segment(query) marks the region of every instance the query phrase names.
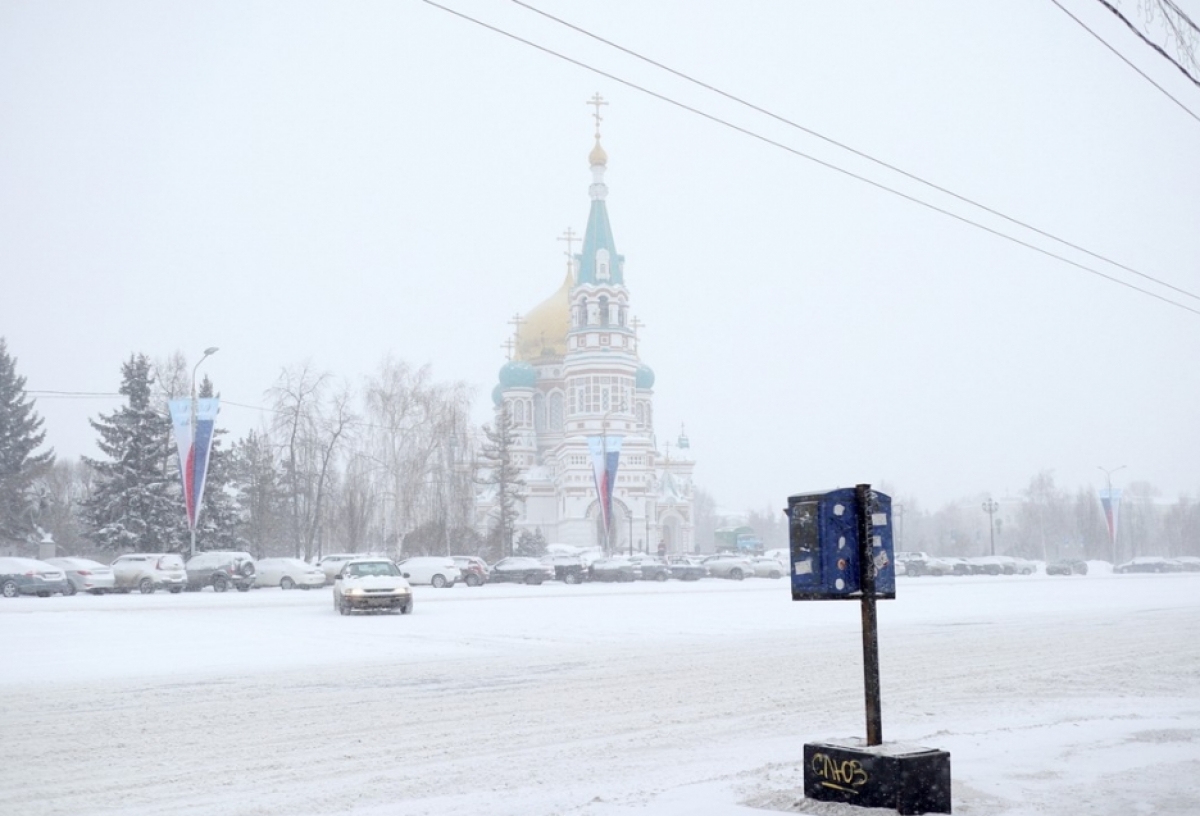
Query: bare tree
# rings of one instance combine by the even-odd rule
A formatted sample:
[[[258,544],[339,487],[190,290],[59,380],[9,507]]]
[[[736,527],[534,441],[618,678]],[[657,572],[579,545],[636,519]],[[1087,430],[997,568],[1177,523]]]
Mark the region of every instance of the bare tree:
[[[312,559],[323,541],[321,535],[326,516],[325,500],[339,450],[349,436],[355,420],[349,392],[346,388],[328,397],[329,379],[327,374],[314,372],[307,363],[297,368],[285,369],[276,385],[267,393],[275,412],[275,430],[281,449],[284,466],[284,484],[288,495],[298,558]]]

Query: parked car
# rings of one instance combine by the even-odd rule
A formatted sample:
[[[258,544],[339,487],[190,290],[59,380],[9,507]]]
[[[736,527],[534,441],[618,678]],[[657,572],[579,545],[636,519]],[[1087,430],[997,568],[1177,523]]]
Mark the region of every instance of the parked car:
[[[412,556],[396,563],[401,572],[410,584],[425,584],[437,588],[451,588],[461,579],[461,572],[451,556]]]
[[[258,560],[255,565],[254,587],[279,587],[285,590],[296,588],[307,589],[324,586],[327,579],[323,570],[298,558],[284,557],[271,557]]]
[[[332,584],[344,564],[350,560],[361,558],[370,556],[364,552],[360,554],[350,553],[336,553],[326,555],[318,560],[317,565],[323,571],[326,576],[327,583]]]
[[[1143,556],[1134,558],[1122,564],[1115,566],[1113,572],[1118,573],[1141,573],[1145,572],[1158,573],[1173,571],[1167,558],[1159,556]]]
[[[552,568],[542,563],[536,558],[521,556],[511,556],[495,563],[490,569],[490,581],[494,583],[505,582],[511,582],[537,585],[554,578],[554,572]]]
[[[631,582],[638,579],[638,569],[628,558],[608,558],[594,561],[589,568],[589,579],[594,581],[611,582]]]
[[[414,604],[411,586],[394,562],[386,558],[360,558],[344,561],[341,570],[335,578],[332,590],[334,609],[344,616],[356,611],[374,610],[397,611],[403,614],[411,614]]]
[[[1088,572],[1088,566],[1086,560],[1075,558],[1067,558],[1047,563],[1045,570],[1047,575],[1086,575]]]
[[[459,569],[464,583],[469,587],[476,587],[487,583],[489,579],[489,567],[483,559],[475,556],[452,556],[452,560]]]
[[[205,551],[197,554],[188,560],[185,566],[188,591],[198,591],[210,585],[216,592],[225,592],[232,586],[242,592],[248,591],[254,586],[256,569],[253,557],[248,552],[230,551]]]
[[[70,594],[70,586],[63,569],[40,560],[20,557],[0,557],[0,594],[7,598],[12,598],[22,594],[47,597],[53,594]]]
[[[667,558],[673,578],[686,581],[698,580],[709,575],[707,568],[701,563],[702,559],[693,556],[681,555],[674,555]]]
[[[731,553],[722,553],[705,557],[702,564],[712,576],[740,581],[746,577],[754,575],[755,567],[749,557]]]
[[[180,593],[187,584],[187,578],[184,560],[178,553],[129,553],[118,557],[111,565],[114,575],[115,591],[127,593],[136,588],[143,594],[152,594],[156,589],[165,588],[172,593]]]
[[[894,555],[896,575],[917,575],[921,574],[921,564],[929,558],[928,553],[921,551],[897,551]],[[912,572],[908,568],[908,561],[913,561],[920,562]]]
[[[787,572],[787,568],[778,559],[765,557],[753,557],[752,561],[754,569],[754,575],[757,577],[765,577],[776,579],[783,577]]]
[[[1200,557],[1194,556],[1181,556],[1168,559],[1172,567],[1173,571],[1200,571]]]
[[[1031,575],[1037,573],[1037,564],[1033,561],[1023,558],[1015,557],[1013,558],[1016,574],[1023,575]]]
[[[582,583],[588,579],[588,563],[583,557],[575,555],[559,555],[549,554],[540,559],[541,563],[551,569],[555,579],[571,585]]]
[[[68,582],[68,596],[83,591],[98,595],[113,591],[115,584],[114,572],[110,567],[89,559],[74,557],[48,558],[46,562],[62,570]]]
[[[629,560],[634,564],[638,579],[643,580],[652,580],[662,582],[668,580],[671,576],[671,569],[665,558],[651,555],[634,555]]]
[[[912,576],[942,576],[958,574],[964,574],[969,571],[962,559],[954,558],[943,558],[921,553],[921,557],[910,557],[904,562],[906,574]]]

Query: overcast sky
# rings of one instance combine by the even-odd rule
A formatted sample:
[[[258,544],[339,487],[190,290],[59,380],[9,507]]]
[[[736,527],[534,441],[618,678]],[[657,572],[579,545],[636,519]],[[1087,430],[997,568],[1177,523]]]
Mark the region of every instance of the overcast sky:
[[[1187,306],[1179,308],[946,216],[416,0],[345,3],[0,2],[0,16],[0,331],[32,391],[115,392],[130,353],[197,359],[206,346],[221,347],[202,367],[227,401],[259,406],[283,367],[305,362],[357,383],[390,354],[476,387],[475,417],[486,422],[510,320],[554,292],[564,273],[562,230],[586,226],[592,124],[586,99],[603,93],[609,212],[655,385],[659,440],[673,439],[685,423],[697,462],[696,480],[727,507],[783,505],[789,492],[869,482],[932,505],[982,492],[1017,493],[1042,469],[1067,488],[1102,485],[1106,466],[1120,483],[1148,480],[1170,497],[1200,492],[1200,299],[1200,221],[1200,90],[1094,0],[1060,1],[1194,113],[1187,113],[1048,0],[996,2],[534,2],[537,7],[813,130],[1188,293],[1179,293],[1001,220],[667,74],[507,1],[445,0],[446,5],[656,93]],[[116,408],[117,400],[38,398],[37,409],[61,458],[98,453],[87,419]],[[260,413],[226,404],[221,421],[238,436],[260,423]],[[1200,1],[1179,2],[1198,21]]]

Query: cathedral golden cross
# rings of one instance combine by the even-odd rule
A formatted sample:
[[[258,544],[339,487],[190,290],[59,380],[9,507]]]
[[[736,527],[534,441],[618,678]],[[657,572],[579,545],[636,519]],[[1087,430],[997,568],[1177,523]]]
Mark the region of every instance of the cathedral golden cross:
[[[514,340],[511,336],[500,346],[506,350],[506,361],[512,361],[512,353],[515,345]]]
[[[603,100],[602,96],[597,91],[592,98],[585,103],[595,107],[594,117],[596,126],[596,138],[600,139],[600,123],[604,120],[600,114],[600,108],[609,104],[608,102]]]

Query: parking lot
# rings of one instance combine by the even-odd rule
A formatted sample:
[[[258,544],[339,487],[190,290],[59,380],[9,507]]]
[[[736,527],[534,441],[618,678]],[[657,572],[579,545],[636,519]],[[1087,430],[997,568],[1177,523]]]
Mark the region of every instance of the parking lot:
[[[0,747],[0,787],[12,812],[27,814],[492,814],[749,814],[766,810],[802,813],[799,759],[804,741],[863,733],[861,644],[856,603],[791,603],[785,580],[417,588],[414,615],[338,616],[327,590],[18,598],[0,603],[0,647],[8,658],[0,679],[0,702],[9,736]],[[1141,811],[1178,816],[1200,812],[1200,602],[1200,575],[1107,575],[1064,580],[1039,575],[901,580],[897,600],[879,604],[885,739],[940,747],[953,752],[956,812],[987,816],[1076,812],[1114,816]]]

